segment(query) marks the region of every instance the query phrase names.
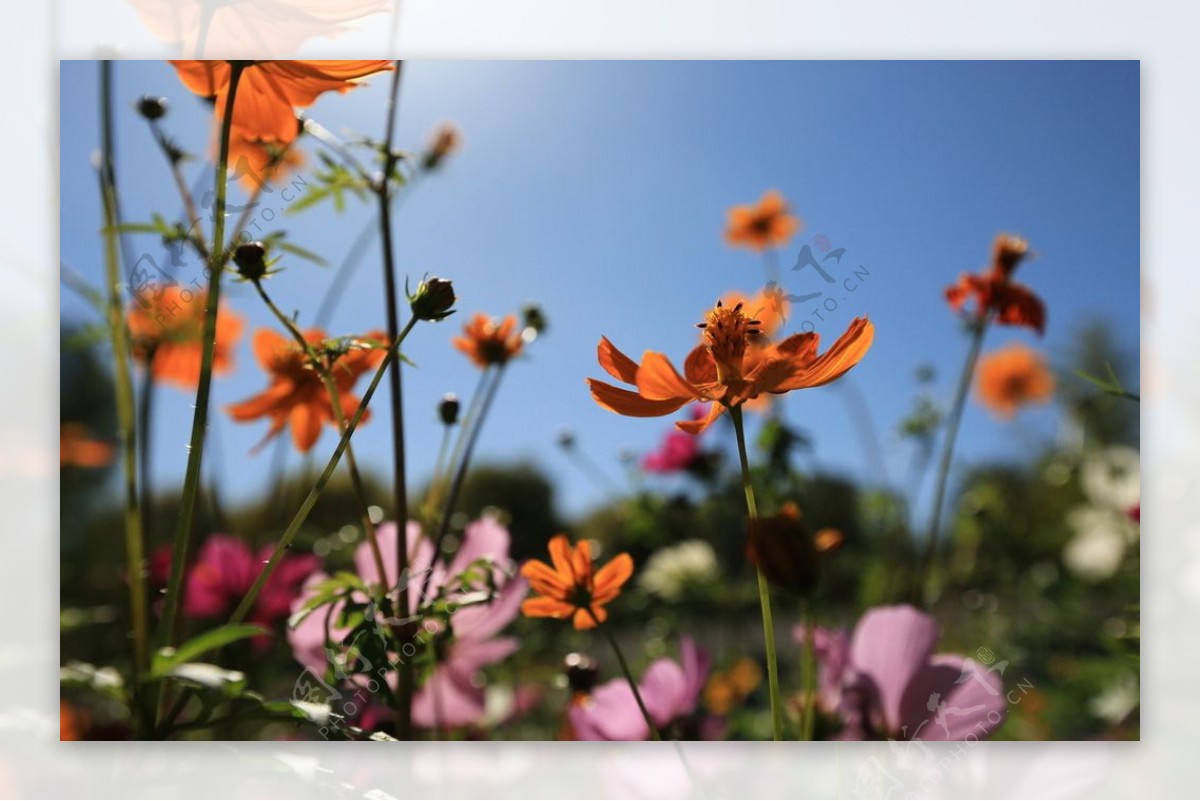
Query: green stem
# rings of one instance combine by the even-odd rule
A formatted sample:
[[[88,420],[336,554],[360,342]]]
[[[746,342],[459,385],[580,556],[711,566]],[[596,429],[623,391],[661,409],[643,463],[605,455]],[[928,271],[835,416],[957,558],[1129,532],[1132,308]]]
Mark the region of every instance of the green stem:
[[[104,60],[101,64],[101,114],[102,160],[100,167],[100,181],[105,222],[104,253],[106,272],[108,325],[114,362],[114,385],[123,468],[125,541],[130,597],[130,614],[133,655],[132,666],[133,706],[135,711],[136,737],[143,740],[153,729],[153,709],[144,696],[140,681],[149,664],[147,601],[145,566],[145,542],[138,502],[137,445],[133,387],[129,360],[130,346],[120,291],[118,230],[120,225],[115,180],[112,108],[112,62]]]
[[[388,367],[395,361],[400,346],[418,320],[413,316],[390,347],[384,360],[376,371],[357,409],[350,420],[326,466],[284,532],[256,580],[228,621],[230,625],[241,623],[252,608],[261,590],[284,554],[288,550],[336,468]]]
[[[155,354],[154,345],[147,348],[145,368],[138,406],[139,482],[143,541],[153,544],[152,527],[152,508],[150,478],[150,436],[155,385],[152,370]]]
[[[462,453],[479,416],[491,374],[489,370],[483,370],[459,428],[459,432],[446,467],[447,472],[462,461]],[[447,475],[431,487],[430,496],[426,502],[435,515],[442,505],[445,494],[449,487],[451,476]],[[436,520],[439,527],[441,522],[440,517]]]
[[[973,324],[970,344],[951,409],[939,464],[930,524],[921,572],[922,582],[927,603],[934,595],[934,573],[943,507],[954,449],[966,401],[981,350],[988,323],[990,318],[984,317]]]
[[[620,648],[615,639],[607,629],[603,627],[590,606],[586,608],[596,625],[597,629],[601,631],[610,645],[616,657],[625,678],[633,694],[639,709],[648,727],[650,736],[654,741],[661,741],[662,737],[657,727],[650,716],[637,685]]]
[[[758,589],[763,626],[768,673],[768,681],[772,719],[773,740],[778,741],[782,740],[782,709],[780,693],[776,644],[768,581],[761,570],[757,570]],[[735,429],[748,514],[752,521],[758,518],[745,442],[744,427],[741,406],[735,406],[729,409]]]

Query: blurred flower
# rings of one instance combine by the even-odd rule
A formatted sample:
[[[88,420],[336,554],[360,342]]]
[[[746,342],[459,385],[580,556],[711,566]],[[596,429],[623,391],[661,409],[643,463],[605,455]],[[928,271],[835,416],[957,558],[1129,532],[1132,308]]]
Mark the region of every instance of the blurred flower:
[[[149,372],[154,380],[172,384],[182,389],[193,389],[198,385],[204,345],[205,305],[205,289],[169,286],[156,293],[146,291],[138,294],[135,302],[130,305],[127,316],[134,358],[144,364],[150,359]],[[214,375],[225,375],[233,370],[233,352],[244,328],[243,318],[222,305],[217,314],[215,343],[212,368]]]
[[[525,601],[520,610],[528,617],[572,618],[574,627],[580,630],[593,628],[608,617],[604,605],[619,597],[621,588],[633,573],[633,559],[626,553],[617,554],[609,563],[594,572],[589,541],[583,540],[573,548],[565,535],[560,534],[550,540],[548,546],[553,566],[532,558],[520,569],[537,595]]]
[[[345,92],[357,87],[366,76],[393,69],[388,60],[326,60],[322,61],[255,61],[246,63],[238,83],[232,120],[230,165],[236,165],[242,155],[252,159],[254,151],[250,145],[261,146],[268,143],[280,148],[288,147],[300,132],[295,109],[311,106],[323,93],[330,91]],[[215,119],[218,131],[222,120],[231,77],[231,66],[229,61],[171,60],[186,88],[203,98],[215,98]]]
[[[1022,238],[1002,233],[994,240],[992,264],[979,274],[963,273],[956,284],[945,289],[945,296],[953,311],[962,312],[968,301],[974,301],[974,321],[982,322],[992,315],[997,323],[1007,325],[1019,325],[1031,328],[1040,334],[1044,333],[1046,312],[1042,301],[1028,288],[1011,280],[1011,276],[1028,252],[1028,243]]]
[[[462,336],[453,339],[453,345],[469,357],[473,364],[482,369],[495,365],[503,365],[521,352],[523,343],[520,332],[516,330],[516,316],[508,315],[498,324],[485,314],[477,313],[464,327]]]
[[[294,445],[301,453],[310,450],[320,435],[322,423],[337,424],[329,394],[319,374],[309,363],[307,356],[293,340],[269,329],[258,329],[254,339],[255,356],[260,365],[271,376],[268,388],[252,398],[227,406],[226,410],[235,421],[246,422],[268,416],[272,423],[264,442],[278,435],[286,425],[290,425]],[[346,421],[356,413],[360,399],[349,393],[360,376],[377,368],[385,355],[384,349],[353,346],[333,359],[331,373],[340,398],[341,410]],[[310,329],[304,332],[305,340],[317,347],[325,342],[325,332],[319,329]],[[387,341],[383,331],[371,331],[362,338],[368,340]]]
[[[1137,675],[1131,674],[1123,674],[1110,683],[1101,693],[1090,700],[1088,706],[1092,714],[1112,725],[1117,725],[1124,721],[1140,704],[1140,693]]]
[[[86,425],[76,422],[68,422],[60,424],[60,467],[102,468],[111,463],[115,454],[114,446],[110,443],[92,438]]]
[[[649,473],[669,474],[688,470],[696,460],[704,455],[695,437],[672,428],[664,437],[658,449],[645,455],[642,461],[642,469]],[[699,422],[707,413],[702,405],[693,405],[689,411],[689,420]]]
[[[1130,513],[1132,509],[1140,507],[1140,454],[1135,448],[1122,445],[1116,445],[1085,455],[1081,467],[1081,485],[1091,503]]]
[[[817,704],[826,714],[836,715],[841,711],[842,703],[843,681],[847,671],[850,648],[849,634],[844,629],[832,629],[814,625],[814,639],[813,650],[818,665]],[[793,637],[798,646],[804,647],[806,639],[806,625],[800,624],[793,629]]]
[[[1069,570],[1081,578],[1092,581],[1099,581],[1112,577],[1121,566],[1128,546],[1138,539],[1138,527],[1131,521],[1126,513],[1118,509],[1094,506],[1078,506],[1067,514],[1067,524],[1076,532],[1063,548],[1063,562]]]
[[[436,129],[423,157],[423,168],[427,170],[436,170],[447,157],[457,151],[461,145],[461,133],[453,123],[442,123]]]
[[[816,540],[807,533],[798,505],[789,501],[784,504],[777,515],[749,518],[745,550],[747,558],[768,580],[779,587],[800,593],[812,591],[819,577],[819,560],[826,553],[830,552],[832,543],[827,534],[822,543],[827,548],[819,553]]]
[[[660,549],[650,556],[639,575],[639,583],[642,588],[668,601],[677,601],[691,588],[705,587],[718,579],[720,573],[715,551],[709,543],[698,539],[683,542]]]
[[[141,21],[151,33],[184,53],[241,54],[249,50],[268,58],[291,55],[308,39],[316,36],[331,37],[350,29],[344,23],[394,8],[392,0],[258,0],[254,2],[213,2],[209,0],[129,0]]]
[[[90,725],[90,717],[86,710],[78,708],[71,704],[65,699],[60,699],[60,742],[82,740]]]
[[[728,308],[719,300],[700,325],[704,330],[704,342],[691,351],[685,360],[683,377],[663,354],[647,350],[640,366],[602,337],[598,347],[598,362],[609,375],[637,388],[636,392],[619,388],[595,379],[587,379],[593,399],[602,407],[623,415],[639,417],[664,416],[693,401],[712,403],[705,420],[676,422],[679,429],[695,435],[703,431],[726,409],[738,406],[765,393],[780,394],[799,389],[823,385],[841,376],[863,359],[874,337],[874,326],[864,318],[856,318],[844,334],[822,356],[817,355],[819,337],[815,332],[796,334],[776,344],[766,343],[759,331],[760,321],[745,316],[743,303]]]
[[[822,681],[822,697],[827,703],[836,699],[845,727],[838,739],[955,740],[982,738],[994,732],[1005,720],[1006,704],[1002,683],[995,671],[986,670],[971,659],[957,655],[932,653],[938,637],[938,626],[931,617],[908,605],[874,607],[861,618],[848,642],[828,639],[823,648],[820,639],[814,642],[823,667],[831,672]],[[830,687],[837,687],[838,697],[831,694]],[[836,665],[843,666],[835,680]]]
[[[752,659],[742,656],[728,670],[711,676],[704,689],[704,703],[713,714],[724,717],[741,704],[762,683],[762,668]]]
[[[749,296],[737,291],[726,292],[721,298],[722,306],[733,308],[741,305],[748,315],[759,323],[757,327],[759,334],[768,338],[775,336],[786,321],[789,303],[781,288]],[[700,336],[702,342],[707,341],[707,332],[701,329]]]
[[[207,619],[224,618],[248,592],[272,553],[274,546],[266,545],[257,554],[241,539],[218,533],[210,536],[205,542],[186,576],[183,601],[185,614],[194,618]],[[270,628],[288,615],[291,605],[299,596],[304,583],[320,566],[319,558],[311,554],[285,554],[262,588],[248,617],[248,621]]]
[[[699,697],[709,673],[711,662],[707,652],[699,648],[691,638],[686,637],[681,640],[680,654],[681,664],[667,658],[658,659],[648,667],[637,687],[651,719],[659,729],[664,729],[695,712]],[[648,739],[650,733],[629,684],[623,679],[615,679],[597,687],[589,694],[575,701],[568,713],[575,739],[635,741]]]
[[[1053,396],[1055,388],[1055,378],[1047,368],[1043,359],[1038,353],[1022,345],[1010,345],[982,357],[979,362],[975,390],[977,398],[1000,419],[1011,419],[1019,408],[1030,403],[1047,403]]]
[[[467,525],[460,546],[447,567],[434,561],[433,544],[415,521],[408,524],[410,586],[420,585],[429,574],[428,596],[434,596],[479,559],[487,559],[494,563],[498,594],[490,603],[464,606],[451,613],[448,632],[440,634],[426,630],[422,635],[446,636],[446,643],[436,648],[436,662],[427,681],[413,697],[413,722],[425,728],[478,725],[487,713],[485,687],[479,671],[508,657],[520,647],[516,638],[495,636],[517,617],[529,586],[523,578],[506,578],[514,566],[509,554],[511,538],[506,528],[486,517]],[[307,616],[287,634],[296,660],[322,674],[327,663],[325,618],[336,619],[342,605],[339,601],[330,610],[322,609]],[[397,527],[393,522],[380,525],[376,532],[388,576],[396,576]],[[381,580],[368,542],[363,542],[353,556],[359,575],[370,584]],[[331,624],[329,638],[338,643],[349,632]],[[410,614],[417,613],[420,601],[415,591],[409,593]],[[307,595],[327,577],[319,573],[309,580]],[[297,612],[304,603],[303,596],[292,605]]]
[[[783,246],[801,227],[801,220],[789,213],[789,206],[779,190],[768,190],[756,205],[733,206],[729,211],[725,239],[729,245],[745,247],[760,252],[772,247]]]
[[[242,187],[249,193],[265,187],[284,175],[297,171],[305,164],[304,154],[291,142],[279,142],[235,128],[231,133],[229,156],[229,177],[238,179]]]

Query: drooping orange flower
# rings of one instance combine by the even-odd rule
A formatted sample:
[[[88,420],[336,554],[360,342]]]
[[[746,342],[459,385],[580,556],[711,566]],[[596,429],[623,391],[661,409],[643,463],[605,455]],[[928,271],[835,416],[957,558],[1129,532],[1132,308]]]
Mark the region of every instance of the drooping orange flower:
[[[1012,345],[984,356],[980,360],[975,388],[976,397],[997,416],[1002,419],[1011,419],[1021,406],[1032,403],[1046,403],[1053,397],[1056,383],[1042,356],[1033,350],[1022,345]]]
[[[575,628],[581,630],[593,628],[608,617],[604,606],[618,597],[622,587],[633,574],[633,559],[626,553],[619,554],[598,570],[594,570],[589,542],[585,539],[573,548],[565,535],[560,534],[551,539],[548,546],[553,566],[532,558],[522,567],[521,572],[537,595],[522,602],[521,612],[530,617],[571,618]]]
[[[158,292],[142,291],[128,309],[127,322],[131,336],[133,356],[143,364],[149,361],[150,376],[155,380],[172,384],[183,389],[194,389],[199,381],[204,344],[205,304],[207,288],[176,286],[162,287]],[[244,328],[243,318],[222,304],[217,315],[213,365],[213,375],[226,375],[233,369],[233,352]]]
[[[521,352],[523,345],[522,333],[516,329],[517,321],[515,315],[508,315],[499,323],[482,313],[476,313],[463,329],[463,335],[453,339],[453,346],[468,356],[474,364],[482,369],[494,365],[503,365]]]
[[[1013,273],[1028,254],[1028,242],[1022,238],[1007,234],[1000,234],[993,243],[992,263],[978,274],[963,273],[957,282],[945,290],[945,298],[954,311],[961,312],[969,300],[974,302],[973,316],[978,321],[983,321],[991,314],[999,324],[1026,326],[1043,335],[1046,315],[1043,302],[1027,287],[1011,280]]]
[[[873,341],[874,327],[866,318],[856,318],[828,351],[818,356],[819,335],[814,332],[795,334],[775,344],[760,333],[761,321],[748,317],[741,303],[728,307],[719,300],[700,325],[704,331],[703,342],[690,352],[684,362],[684,375],[680,375],[664,354],[647,350],[640,365],[617,349],[607,338],[602,337],[598,347],[598,362],[608,374],[637,389],[632,392],[592,378],[587,379],[593,399],[602,407],[626,416],[649,417],[668,415],[691,401],[712,403],[707,418],[675,422],[679,429],[695,435],[705,430],[721,413],[766,393],[779,394],[830,383],[861,361]]]
[[[274,437],[290,424],[293,443],[301,453],[310,450],[319,437],[323,423],[337,425],[328,392],[317,370],[311,365],[307,355],[294,340],[269,329],[258,329],[254,339],[255,356],[260,365],[270,376],[270,384],[263,392],[242,402],[229,405],[226,410],[235,421],[248,422],[267,416],[272,422],[263,443]],[[303,331],[305,339],[333,361],[330,368],[346,421],[358,410],[359,398],[350,392],[360,376],[377,368],[385,356],[384,348],[370,348],[366,343],[355,343],[333,354],[321,344],[326,342],[325,332],[319,329]],[[386,342],[386,333],[373,331],[359,339]]]
[[[789,206],[779,190],[768,190],[756,204],[734,206],[729,210],[725,239],[729,245],[746,247],[757,252],[761,252],[771,247],[783,246],[802,226],[800,219],[790,214]]]
[[[292,61],[248,61],[238,81],[232,124],[235,134],[231,138],[232,146],[240,136],[287,147],[300,132],[295,109],[311,106],[324,92],[335,91],[343,93],[357,86],[367,76],[392,69],[392,62],[385,60],[296,60]],[[215,99],[215,119],[218,126],[222,120],[231,77],[230,62],[216,60],[171,60],[186,88],[198,95]],[[230,163],[236,165],[237,161],[231,152]]]
[[[76,421],[61,424],[60,431],[60,467],[70,466],[88,468],[100,468],[108,465],[114,457],[114,448],[112,444],[94,439],[90,434],[86,426]]]

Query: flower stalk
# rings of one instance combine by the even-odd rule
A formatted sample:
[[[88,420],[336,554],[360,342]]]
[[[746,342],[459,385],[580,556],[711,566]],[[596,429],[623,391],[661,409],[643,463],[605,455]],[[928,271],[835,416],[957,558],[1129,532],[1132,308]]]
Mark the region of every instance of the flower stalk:
[[[596,623],[596,627],[602,632],[614,653],[621,668],[623,675],[631,690],[640,711],[648,728],[651,739],[661,741],[662,737],[650,715],[642,697],[640,691],[621,650],[612,634],[603,626],[594,612],[588,607],[588,613]]]

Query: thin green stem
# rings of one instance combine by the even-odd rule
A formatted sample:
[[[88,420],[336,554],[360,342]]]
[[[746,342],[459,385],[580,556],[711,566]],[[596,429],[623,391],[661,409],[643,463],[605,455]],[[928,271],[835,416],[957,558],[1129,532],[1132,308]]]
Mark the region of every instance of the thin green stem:
[[[398,350],[418,319],[413,316],[390,347],[384,360],[376,371],[362,398],[359,407],[351,418],[325,468],[308,494],[276,545],[259,575],[228,621],[230,625],[242,622],[253,606],[260,592],[284,554],[288,550],[336,468],[387,369],[396,361]]]
[[[274,303],[266,292],[260,280],[252,282],[265,304],[298,344],[321,379],[328,395],[338,434],[344,434],[346,425],[340,394],[328,366],[322,360],[297,326]],[[352,444],[347,442],[346,453],[348,470],[359,504],[364,527],[381,585],[385,587],[390,586],[382,553],[378,541],[374,524],[370,517],[369,504]]]
[[[477,385],[469,403],[446,468],[447,472],[461,462],[463,451],[479,416],[491,374],[490,370],[481,370]],[[426,502],[435,515],[441,506],[451,479],[451,475],[446,475],[431,487],[430,497]],[[440,517],[436,521],[440,527]]]
[[[440,488],[444,480],[443,473],[446,468],[446,458],[450,449],[450,444],[455,424],[443,424],[443,432],[429,488],[422,506],[422,517],[426,523],[431,522],[435,507],[434,503],[440,494]]]
[[[145,367],[138,406],[139,482],[143,540],[147,543],[153,543],[152,528],[152,505],[150,479],[150,450],[153,402],[155,391],[155,383],[152,372],[152,368],[155,356],[155,348],[151,346],[146,350]]]
[[[398,308],[395,259],[391,227],[391,179],[397,160],[393,145],[403,62],[398,60],[394,65],[394,73],[388,100],[386,130],[383,145],[383,172],[375,188],[378,201],[388,338],[395,339],[400,325]],[[394,481],[393,490],[397,535],[397,577],[405,576],[408,569],[408,540],[407,533],[408,511],[403,414],[402,375],[401,364],[397,363],[389,378],[393,442]],[[413,737],[411,714],[414,676],[411,660],[402,660],[399,671],[395,713],[398,739],[407,740]],[[409,604],[408,582],[401,581],[395,602],[394,617],[401,619],[408,616]]]
[[[930,524],[921,573],[926,602],[934,597],[934,576],[943,508],[954,449],[967,397],[972,381],[990,318],[985,317],[972,324],[971,339],[966,358],[959,380],[949,417],[941,456],[939,464]]]
[[[645,704],[636,682],[620,648],[615,639],[607,629],[603,627],[590,606],[585,608],[596,624],[596,628],[601,631],[607,640],[615,655],[625,678],[633,694],[639,709],[649,730],[650,737],[657,742],[662,740],[661,734],[651,717]]]
[[[114,386],[124,486],[124,509],[125,541],[130,597],[130,617],[133,654],[132,667],[133,704],[137,739],[145,739],[153,729],[153,711],[139,682],[149,665],[147,599],[145,568],[145,542],[138,502],[137,445],[133,386],[130,368],[130,343],[120,294],[119,249],[118,232],[120,224],[115,179],[112,107],[112,62],[101,62],[101,109],[102,162],[100,166],[100,184],[105,222],[104,245],[107,291],[107,317],[114,363]]]
[[[227,255],[223,247],[226,204],[227,171],[231,129],[238,85],[245,65],[241,62],[232,61],[221,131],[215,183],[215,192],[213,244],[209,258],[209,286],[206,300],[202,357],[179,518],[174,540],[171,570],[160,620],[158,646],[175,646],[181,625],[183,577],[194,523],[196,502],[199,490],[203,453],[208,424],[208,414],[222,273]],[[160,693],[165,691],[167,682],[163,682]]]
[[[768,673],[768,683],[771,707],[773,740],[778,741],[782,740],[783,717],[779,681],[776,642],[769,590],[769,585],[766,577],[761,570],[757,570],[758,589],[763,626]],[[744,490],[749,518],[753,521],[757,519],[758,515],[745,443],[744,426],[741,407],[736,405],[730,409],[730,416],[734,424],[739,454]]]

